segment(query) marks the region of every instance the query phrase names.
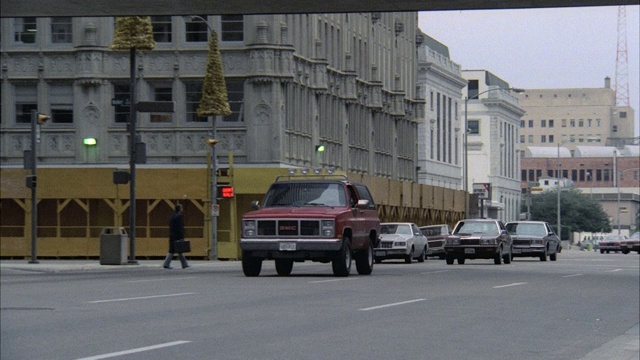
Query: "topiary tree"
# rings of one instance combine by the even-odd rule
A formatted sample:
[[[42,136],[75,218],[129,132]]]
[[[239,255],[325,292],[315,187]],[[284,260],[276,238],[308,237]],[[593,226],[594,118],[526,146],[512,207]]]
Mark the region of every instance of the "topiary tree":
[[[128,50],[133,48],[141,50],[153,50],[155,47],[155,42],[153,39],[153,30],[150,16],[131,16],[129,17],[120,17],[116,18],[114,39],[110,47],[115,50]]]
[[[198,116],[203,117],[218,115],[224,116],[232,114],[228,101],[228,96],[222,68],[221,54],[218,47],[218,40],[216,31],[212,29],[209,41],[209,48],[208,61],[202,89],[202,97],[197,110]]]

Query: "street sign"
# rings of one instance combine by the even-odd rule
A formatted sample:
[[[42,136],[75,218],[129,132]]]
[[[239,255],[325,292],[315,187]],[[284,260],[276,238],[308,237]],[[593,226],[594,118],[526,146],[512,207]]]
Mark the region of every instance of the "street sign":
[[[111,101],[111,105],[114,106],[129,106],[130,104],[130,99],[128,98],[112,98]]]
[[[490,199],[491,197],[491,183],[474,183],[473,186],[473,193],[478,195],[479,199]]]
[[[211,215],[214,217],[218,217],[220,213],[220,206],[217,204],[213,204],[211,208]]]

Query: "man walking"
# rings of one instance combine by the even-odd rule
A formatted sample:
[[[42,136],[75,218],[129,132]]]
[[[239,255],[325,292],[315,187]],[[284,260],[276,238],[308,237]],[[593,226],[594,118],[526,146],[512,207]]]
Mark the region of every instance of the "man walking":
[[[184,227],[183,208],[181,204],[176,204],[174,212],[170,218],[169,225],[170,234],[169,239],[169,251],[164,261],[163,266],[166,269],[173,269],[170,265],[174,255],[176,253],[175,248],[175,242],[184,239]],[[178,255],[183,269],[190,267],[183,253],[179,251]]]

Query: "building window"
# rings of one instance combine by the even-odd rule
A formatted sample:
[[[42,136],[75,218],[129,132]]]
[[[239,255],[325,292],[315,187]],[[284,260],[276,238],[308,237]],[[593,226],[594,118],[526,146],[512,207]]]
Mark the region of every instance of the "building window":
[[[172,40],[172,23],[171,16],[151,16],[151,20],[153,29],[153,38],[155,42],[160,43],[170,43]]]
[[[243,15],[221,15],[221,37],[222,41],[244,41],[243,30]]]
[[[604,169],[603,172],[603,181],[607,182],[610,181],[610,170],[608,169]]]
[[[534,120],[529,120],[528,122],[528,126],[529,128],[533,128],[534,126]]]
[[[114,94],[114,100],[120,101],[125,105],[114,105],[114,111],[115,115],[114,120],[117,123],[128,123],[130,116],[130,108],[128,104],[130,97],[130,84],[113,84]]]
[[[541,143],[546,143],[546,135],[541,135],[541,139],[540,137]]]
[[[618,125],[613,125],[612,127],[612,131],[615,132],[617,132],[618,127],[616,126]]]
[[[530,143],[533,143],[534,137],[533,135],[528,135],[528,141],[526,142]]]
[[[528,169],[529,177],[528,181],[535,181],[536,179],[535,177],[535,173],[533,169],[530,169],[529,171]]]
[[[479,133],[479,120],[469,120],[468,123],[468,134],[471,135],[478,135]]]
[[[14,19],[14,40],[16,43],[29,44],[34,44],[37,30],[36,21],[36,17],[23,17]]]
[[[72,17],[52,17],[51,20],[51,42],[54,43],[67,44],[72,43]]]
[[[244,89],[244,79],[230,78],[226,78],[226,83],[227,89],[228,99],[232,114],[223,118],[223,121],[228,122],[243,122],[243,111]]]
[[[21,123],[30,124],[31,120],[31,110],[37,110],[37,85],[33,84],[34,85],[17,85],[14,87],[15,95],[15,101],[16,123]]]
[[[189,82],[185,84],[186,88],[186,122],[206,122],[208,121],[207,117],[198,117],[197,112],[202,95],[201,88],[202,90],[202,82]]]
[[[527,170],[523,169],[521,171],[521,181],[527,181]]]
[[[172,88],[169,86],[160,85],[153,88],[154,96],[154,101],[173,101],[172,96]],[[172,121],[172,117],[171,113],[150,113],[150,123],[168,123]]]
[[[627,112],[625,111],[620,111],[619,116],[622,120],[623,119],[627,118]]]
[[[430,93],[430,110],[434,110],[434,93],[432,90]]]
[[[521,120],[520,123],[520,128],[525,128],[525,120]]]
[[[554,177],[554,171],[552,169],[548,169],[547,172],[547,177]]]
[[[525,141],[525,135],[520,135],[520,143],[524,143]]]
[[[548,126],[549,128],[553,128],[554,126],[554,121],[553,119],[549,119],[548,122]]]
[[[602,170],[600,169],[596,169],[596,181],[598,181],[598,182],[602,181]]]
[[[549,143],[554,143],[554,135],[548,135],[548,139]]]
[[[468,91],[467,95],[468,99],[475,99],[479,94],[479,81],[477,80],[469,80],[468,83]]]
[[[208,38],[208,24],[199,18],[207,19],[207,15],[201,15],[197,17],[193,17],[193,20],[186,21],[185,28],[185,38],[186,42],[206,42]]]
[[[546,121],[547,120],[543,119],[541,121],[541,127],[544,128],[546,127]]]
[[[49,99],[51,106],[51,122],[61,124],[69,124],[73,123],[73,86],[70,84],[54,84],[49,86]]]
[[[584,127],[584,121],[583,119],[579,119],[578,123],[578,127]]]
[[[587,119],[587,125],[588,127],[592,127],[592,119]]]
[[[576,124],[575,119],[571,119],[570,122],[570,127],[572,127],[572,128],[576,126]]]
[[[564,127],[567,127],[567,121],[566,119],[562,119],[562,125],[560,126]]]

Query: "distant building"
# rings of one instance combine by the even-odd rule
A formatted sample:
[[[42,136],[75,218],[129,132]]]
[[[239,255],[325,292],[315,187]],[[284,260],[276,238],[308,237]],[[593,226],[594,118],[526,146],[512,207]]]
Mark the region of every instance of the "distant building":
[[[606,77],[603,88],[534,89],[528,89],[523,93],[517,95],[520,101],[520,105],[526,112],[520,123],[520,150],[524,151],[526,147],[537,146],[554,146],[562,142],[573,152],[579,145],[607,146],[623,146],[627,144],[638,144],[638,138],[634,137],[636,126],[634,109],[627,106],[621,107],[616,105],[616,99],[615,90],[611,88],[610,78]]]
[[[486,210],[481,216],[500,219],[504,221],[517,220],[519,215],[521,199],[520,192],[520,157],[517,150],[520,121],[525,112],[519,105],[518,99],[512,92],[508,83],[486,70],[462,70],[462,76],[469,82],[463,93],[468,98],[466,113],[467,122],[466,126],[468,141],[466,148],[468,159],[468,170],[467,177],[469,190],[473,188],[473,183],[491,183],[491,199],[481,204],[480,208]]]
[[[456,189],[462,189],[462,134],[463,120],[459,110],[462,103],[462,90],[466,85],[467,81],[463,78],[460,66],[449,58],[448,48],[426,34],[420,33],[418,37],[420,44],[418,48],[418,81],[424,90],[425,103],[425,118],[418,126],[418,183],[433,185]]]

